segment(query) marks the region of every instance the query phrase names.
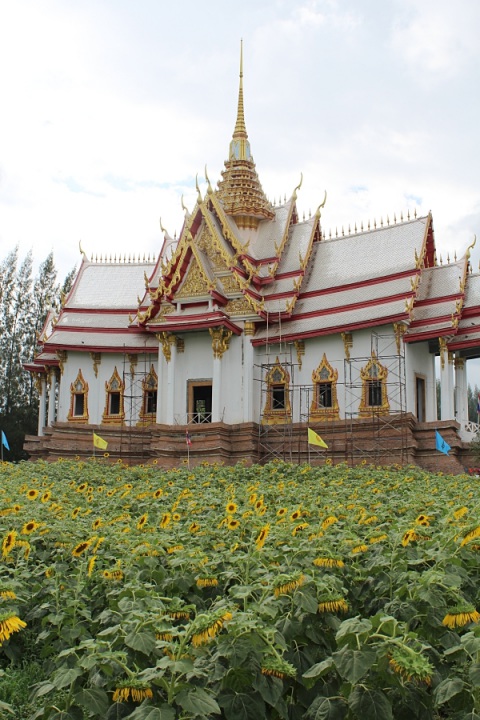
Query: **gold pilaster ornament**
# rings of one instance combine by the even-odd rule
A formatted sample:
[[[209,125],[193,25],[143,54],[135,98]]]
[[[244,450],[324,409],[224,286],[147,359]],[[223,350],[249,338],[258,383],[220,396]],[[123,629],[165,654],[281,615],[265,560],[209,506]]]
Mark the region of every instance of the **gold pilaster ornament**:
[[[64,369],[64,365],[67,359],[67,351],[63,350],[59,350],[56,352],[59,363],[60,372],[63,376]]]
[[[453,365],[454,363],[454,353],[449,351],[448,354],[448,363],[449,365]]]
[[[132,381],[133,381],[135,374],[136,367],[138,363],[138,356],[135,354],[127,354],[127,358],[129,362],[130,366],[130,373]]]
[[[455,357],[454,360],[454,365],[456,370],[463,370],[465,367],[465,358],[459,357]]]
[[[156,334],[158,341],[162,344],[162,348],[164,356],[167,362],[170,362],[171,358],[171,349],[173,345],[176,345],[176,337],[167,332],[161,332]]]
[[[42,380],[44,377],[43,373],[33,373],[33,375],[35,386],[36,389],[39,394],[40,395],[42,391]]]
[[[245,321],[244,326],[244,334],[247,336],[254,336],[256,331],[256,323],[255,323],[251,321]]]
[[[97,352],[90,352],[90,355],[92,359],[94,372],[96,379],[98,376],[98,370],[99,366],[101,363],[101,353]]]
[[[394,330],[396,343],[397,354],[400,354],[401,345],[401,341],[408,327],[403,323],[393,323]]]
[[[300,371],[302,368],[302,361],[303,357],[305,354],[305,342],[302,340],[295,340],[294,343],[297,355],[297,360],[299,367]]]
[[[223,326],[216,328],[209,328],[209,332],[212,338],[212,347],[215,360],[216,359],[221,359],[226,350],[228,350],[231,337],[232,337],[232,331],[227,331]]]
[[[344,346],[344,350],[345,356],[347,360],[350,360],[350,350],[353,345],[353,338],[351,333],[348,333],[342,332],[341,335]]]
[[[440,337],[439,340],[440,356],[440,360],[441,370],[444,370],[445,366],[445,354],[447,351],[447,343],[445,339],[446,338]]]
[[[177,351],[179,353],[184,353],[185,347],[185,342],[183,338],[180,338],[176,337],[175,340]]]

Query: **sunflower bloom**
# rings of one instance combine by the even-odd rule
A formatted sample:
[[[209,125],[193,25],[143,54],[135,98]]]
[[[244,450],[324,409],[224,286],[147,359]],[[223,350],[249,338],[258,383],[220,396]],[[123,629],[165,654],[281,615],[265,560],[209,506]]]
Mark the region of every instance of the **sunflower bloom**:
[[[26,623],[15,615],[13,612],[1,614],[0,617],[0,645],[4,642],[9,639],[12,634],[21,630],[26,627]]]
[[[331,526],[333,524],[339,521],[337,517],[332,515],[332,516],[327,517],[322,523],[322,529],[324,530]]]
[[[196,583],[197,587],[201,588],[206,587],[214,587],[218,585],[218,579],[214,577],[208,576],[206,577],[201,577],[197,578]]]
[[[236,513],[238,508],[237,504],[233,502],[229,502],[226,506],[226,510],[227,514],[232,515]]]
[[[344,567],[344,562],[340,559],[329,557],[318,557],[313,560],[313,564],[319,567],[326,567],[330,568],[335,567]]]
[[[192,644],[196,647],[206,644],[216,636],[222,629],[225,622],[231,620],[232,616],[231,612],[221,610],[214,613],[210,613],[198,616],[195,621],[195,626],[194,633],[192,637]]]
[[[302,531],[308,527],[310,525],[309,524],[305,522],[306,523],[301,523],[296,526],[295,527],[292,531],[292,536],[296,536],[297,533]]]
[[[200,526],[198,523],[194,522],[193,521],[189,527],[189,532],[193,533],[198,532],[199,529],[200,531]]]
[[[16,538],[17,534],[16,531],[10,531],[4,538],[2,544],[2,554],[5,559],[13,549],[16,543]]]
[[[26,496],[29,500],[35,500],[38,496],[39,493],[38,490],[32,488],[27,491]]]
[[[477,623],[480,619],[480,613],[478,613],[473,605],[467,604],[461,604],[449,609],[442,622],[443,625],[451,629],[462,627],[472,622]]]
[[[144,513],[139,519],[137,523],[137,529],[141,529],[144,527],[148,520],[148,513]]]
[[[272,655],[263,658],[261,665],[261,674],[276,677],[283,680],[289,677],[296,677],[296,671],[295,667],[283,659]]]
[[[30,534],[40,527],[40,523],[38,523],[32,520],[24,524],[20,533],[25,535]]]
[[[299,587],[305,582],[305,575],[301,574],[287,576],[285,575],[280,575],[277,579],[274,586],[274,593],[276,597],[283,594],[288,594],[295,591]]]
[[[89,541],[83,541],[76,545],[76,547],[72,550],[72,554],[74,557],[78,557],[84,553],[90,546],[92,541],[88,540]]]
[[[327,612],[348,612],[348,605],[346,601],[343,597],[335,597],[337,598],[332,598],[319,602],[318,607],[318,612],[324,613]]]
[[[42,496],[41,498],[41,502],[44,503],[48,502],[49,501],[51,496],[51,492],[50,491],[46,491]]]
[[[171,521],[171,514],[168,512],[162,516],[162,519],[160,523],[160,528],[164,529],[168,526]]]
[[[87,567],[87,576],[90,577],[92,576],[93,571],[96,559],[96,557],[94,554],[89,560]]]
[[[240,526],[240,522],[237,520],[233,518],[230,518],[227,523],[227,528],[230,530],[235,530],[239,528]]]
[[[131,697],[131,702],[140,703],[145,699],[153,699],[153,690],[143,681],[132,678],[117,684],[116,688],[113,694],[113,702],[127,702]]]
[[[471,531],[462,539],[461,544],[462,547],[480,536],[480,526],[478,526]]]
[[[5,586],[0,588],[0,598],[3,599],[16,599],[16,595],[12,588],[8,586]]]
[[[411,682],[424,683],[429,687],[431,683],[431,676],[434,670],[430,662],[420,653],[415,652],[412,648],[398,647],[393,651],[389,660],[389,666],[394,672],[405,680]]]
[[[265,543],[265,542],[270,530],[270,525],[268,524],[261,529],[259,534],[256,539],[255,544],[258,551],[262,549]]]

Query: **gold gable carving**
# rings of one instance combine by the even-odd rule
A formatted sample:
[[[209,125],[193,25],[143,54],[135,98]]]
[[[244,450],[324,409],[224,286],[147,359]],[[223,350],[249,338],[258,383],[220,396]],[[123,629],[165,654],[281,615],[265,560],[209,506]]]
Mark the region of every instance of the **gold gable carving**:
[[[176,294],[176,298],[182,298],[207,295],[209,291],[209,283],[204,273],[200,267],[196,259],[192,258],[191,262],[184,280],[179,291]]]
[[[239,282],[233,274],[226,276],[222,276],[218,278],[222,284],[223,288],[226,293],[238,293],[239,289]]]
[[[228,270],[228,267],[223,256],[216,243],[213,236],[208,228],[204,227],[196,244],[199,249],[207,255],[212,266],[215,271],[219,271]]]
[[[252,309],[250,304],[243,295],[242,297],[230,300],[229,301],[224,308],[224,310],[227,314],[232,316],[237,315],[252,315]]]

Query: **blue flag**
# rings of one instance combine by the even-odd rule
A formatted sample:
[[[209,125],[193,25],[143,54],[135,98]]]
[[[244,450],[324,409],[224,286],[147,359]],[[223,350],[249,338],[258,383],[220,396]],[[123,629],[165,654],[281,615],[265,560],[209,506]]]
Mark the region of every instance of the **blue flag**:
[[[1,437],[2,445],[8,450],[10,450],[10,448],[5,434],[3,430],[1,432]]]
[[[436,450],[445,454],[448,455],[451,448],[450,447],[442,437],[438,431],[435,431],[436,443]]]

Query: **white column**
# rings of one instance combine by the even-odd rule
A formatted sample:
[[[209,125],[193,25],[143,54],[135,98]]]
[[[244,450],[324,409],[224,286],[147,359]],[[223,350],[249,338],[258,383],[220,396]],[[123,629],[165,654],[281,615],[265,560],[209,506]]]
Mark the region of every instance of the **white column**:
[[[222,394],[221,390],[222,376],[222,364],[221,356],[214,356],[213,361],[212,392],[212,422],[221,422],[221,402]]]
[[[468,400],[467,387],[466,364],[466,360],[457,354],[455,357],[455,385],[456,413],[456,418],[459,423],[468,422]]]
[[[52,426],[55,420],[55,413],[56,391],[57,382],[55,369],[52,368],[50,371],[50,382],[48,400],[48,415],[47,424],[50,428]]]
[[[39,409],[38,416],[38,436],[43,436],[44,434],[43,430],[44,430],[46,414],[46,379],[43,374],[40,379]]]
[[[453,353],[448,352],[445,350],[441,356],[440,370],[441,392],[441,420],[450,420],[454,419],[454,360]]]
[[[244,384],[243,391],[243,422],[253,422],[253,382],[254,350],[251,339],[255,331],[255,324],[246,322],[244,327],[243,342],[243,380]]]
[[[164,409],[164,399],[162,394],[164,386],[164,366],[165,362],[163,354],[163,348],[161,342],[159,338],[158,357],[158,361],[157,365],[158,369],[157,375],[158,379],[157,392],[157,398],[156,421],[157,424],[161,424],[163,419]]]
[[[175,371],[177,350],[174,336],[168,338],[170,349],[170,358],[167,362],[167,386],[166,409],[166,423],[170,425],[174,425],[175,397]]]

